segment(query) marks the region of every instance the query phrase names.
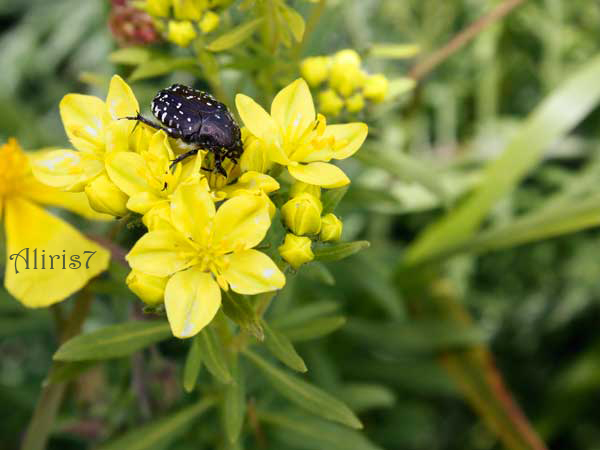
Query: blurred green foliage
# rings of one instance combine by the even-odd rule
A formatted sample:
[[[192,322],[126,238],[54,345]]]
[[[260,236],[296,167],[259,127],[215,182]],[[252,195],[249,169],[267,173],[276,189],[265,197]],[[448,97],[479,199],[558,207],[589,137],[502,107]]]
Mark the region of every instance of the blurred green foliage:
[[[394,272],[407,247],[425,227],[462,202],[464,195],[483,181],[483,165],[497,156],[523,124],[525,117],[575,70],[599,52],[600,6],[593,1],[530,0],[437,68],[412,94],[378,109],[370,120],[370,142],[345,167],[354,182],[338,208],[345,224],[345,239],[369,239],[371,248],[341,262],[315,264],[290,279],[288,288],[272,303],[266,317],[271,327],[291,341],[309,369],[306,379],[345,402],[365,424],[362,434],[291,409],[253,357],[243,359],[232,375],[246,373],[247,414],[243,424],[225,422],[228,434],[243,426],[244,438],[235,447],[213,430],[222,426],[220,414],[203,414],[220,387],[210,383],[210,373],[219,369],[219,361],[205,362],[196,384],[204,403],[193,403],[181,384],[189,343],[172,339],[132,356],[101,364],[70,363],[55,377],[72,380],[49,449],[91,449],[133,429],[140,433],[105,448],[125,448],[149,433],[169,429],[169,448],[375,449],[495,449],[503,445],[465,403],[458,385],[439,363],[438,355],[486,343],[506,383],[550,449],[599,449],[600,425],[595,417],[596,393],[600,384],[600,234],[595,229],[495,251],[493,244],[480,255],[463,253],[446,261],[438,275],[474,319],[474,325],[463,330],[437,318],[414,318],[415,303],[399,291]],[[116,48],[106,23],[110,5],[103,1],[54,0],[3,0],[0,4],[0,139],[15,136],[28,148],[66,145],[56,105],[66,92],[102,92],[110,74],[129,70],[109,61],[108,54]],[[491,1],[371,0],[367,1],[331,1],[306,44],[304,55],[321,55],[351,46],[365,55],[367,66],[390,77],[406,75],[412,62],[368,58],[373,43],[417,43],[426,56],[499,2]],[[0,306],[0,429],[5,449],[15,448],[21,439],[57,344],[49,311],[25,311],[3,291]],[[485,230],[497,230],[543,205],[560,211],[598,195],[598,110],[594,111],[566,138],[553,144],[540,163],[515,190],[497,202],[485,222]],[[110,272],[90,286],[97,298],[85,331],[123,322],[139,313],[137,301],[124,285],[125,269],[115,264]],[[179,72],[132,83],[141,105],[147,105],[155,90],[173,81],[192,82],[192,74]],[[127,228],[117,238],[126,246],[140,230]],[[551,195],[568,192],[556,205],[544,205]],[[298,11],[311,11],[308,3],[297,1]],[[239,392],[227,392],[234,402]]]

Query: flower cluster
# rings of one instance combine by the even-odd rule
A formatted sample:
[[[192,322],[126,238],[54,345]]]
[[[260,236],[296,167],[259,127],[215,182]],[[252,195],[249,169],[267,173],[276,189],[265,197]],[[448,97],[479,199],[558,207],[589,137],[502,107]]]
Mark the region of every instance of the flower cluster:
[[[344,110],[350,113],[356,113],[364,108],[368,102],[379,103],[384,101],[388,93],[388,79],[382,74],[368,74],[361,67],[361,59],[357,52],[351,49],[344,49],[330,56],[319,56],[306,58],[301,63],[300,69],[303,76],[312,87],[319,89],[318,99],[320,108],[323,113],[330,114],[334,116],[341,114]]]
[[[212,153],[202,150],[172,167],[172,160],[190,148],[159,130],[121,118],[137,115],[138,103],[128,85],[116,75],[112,80],[106,102],[91,96],[69,94],[61,101],[61,113],[67,134],[76,150],[61,149],[49,152],[36,160],[33,170],[40,181],[65,191],[85,192],[92,207],[100,212],[121,216],[129,212],[139,214],[148,230],[134,245],[126,258],[132,269],[127,279],[128,286],[145,302],[152,305],[163,303],[174,335],[181,338],[192,337],[211,321],[219,309],[223,293],[230,290],[245,296],[280,290],[285,284],[285,262],[278,264],[256,248],[264,241],[278,207],[271,198],[285,183],[289,188],[289,200],[280,207],[283,224],[289,231],[283,243],[277,243],[281,257],[295,269],[314,258],[311,247],[313,241],[330,242],[340,239],[343,223],[333,214],[322,215],[321,189],[343,187],[351,181],[331,160],[349,158],[359,149],[367,135],[367,126],[362,123],[327,125],[325,117],[316,113],[308,86],[303,79],[296,80],[276,95],[269,114],[251,98],[241,94],[236,96],[236,106],[245,126],[242,130],[244,151],[238,165],[227,159],[224,164],[227,177],[210,170],[215,166]]]
[[[229,2],[224,0],[146,0],[144,6],[145,11],[153,17],[156,28],[162,31],[168,41],[182,47],[186,47],[201,33],[205,34],[215,30],[218,26],[220,21],[220,17],[213,9]]]

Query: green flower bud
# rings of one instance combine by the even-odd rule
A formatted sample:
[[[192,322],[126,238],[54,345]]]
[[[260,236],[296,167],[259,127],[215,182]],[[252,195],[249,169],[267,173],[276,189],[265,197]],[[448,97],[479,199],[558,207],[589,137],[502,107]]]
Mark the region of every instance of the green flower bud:
[[[321,222],[321,229],[319,237],[321,241],[327,241],[331,242],[338,241],[341,237],[343,226],[342,221],[333,214],[330,213],[322,217]]]
[[[312,251],[311,246],[312,242],[310,238],[296,235],[289,233],[285,236],[284,243],[278,249],[280,254],[294,269],[298,269],[302,265],[314,259],[314,254]]]
[[[110,180],[106,174],[102,174],[97,177],[88,184],[85,188],[85,192],[88,198],[89,203],[92,208],[98,212],[110,214],[114,216],[121,217],[128,213],[126,205],[129,197],[124,193]]]
[[[291,199],[282,206],[281,210],[282,216],[287,227],[293,232],[298,235],[315,234],[319,233],[321,226],[321,219],[322,205],[319,199],[305,191]]]

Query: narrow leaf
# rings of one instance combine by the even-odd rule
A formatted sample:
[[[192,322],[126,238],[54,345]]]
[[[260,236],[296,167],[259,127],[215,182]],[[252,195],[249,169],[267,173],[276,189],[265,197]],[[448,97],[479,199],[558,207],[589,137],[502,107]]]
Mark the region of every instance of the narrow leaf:
[[[208,370],[215,378],[224,383],[231,383],[231,375],[228,368],[224,350],[211,327],[205,327],[198,335],[200,347],[202,355],[202,359]]]
[[[184,368],[183,379],[183,384],[184,388],[188,393],[193,391],[196,385],[197,379],[201,369],[202,363],[202,353],[200,341],[200,336],[195,336],[192,341],[188,352]]]
[[[327,419],[358,429],[362,428],[362,424],[354,414],[345,404],[318,388],[298,378],[283,371],[272,365],[261,357],[247,349],[244,353],[269,379],[276,390],[285,397],[292,402],[312,413]]]
[[[317,248],[314,251],[315,259],[321,261],[337,261],[348,257],[360,251],[369,247],[370,243],[367,241],[354,241],[352,242],[346,242],[328,245]]]
[[[229,49],[241,43],[251,36],[261,23],[263,19],[259,18],[245,23],[234,28],[228,32],[218,37],[210,43],[206,45],[206,49],[213,52],[217,52]]]
[[[302,15],[292,8],[284,6],[283,14],[292,33],[296,41],[299,42],[302,40],[304,34],[305,28],[305,23]]]
[[[223,410],[223,418],[226,434],[230,442],[234,443],[238,441],[243,425],[246,412],[246,395],[244,374],[239,360],[236,355],[235,359],[231,364],[233,382],[227,386],[224,397]]]
[[[154,58],[140,64],[131,74],[129,78],[130,81],[136,81],[161,75],[180,69],[186,69],[197,68],[197,64],[195,58],[181,58],[162,57],[158,58]]]
[[[256,313],[248,297],[237,294],[231,291],[224,293],[222,300],[222,307],[225,315],[231,319],[243,329],[253,335],[261,342],[264,338],[264,333],[262,329]]]
[[[292,369],[301,372],[306,372],[307,368],[302,358],[298,354],[289,339],[279,332],[273,329],[263,319],[262,324],[265,334],[265,343],[270,352],[282,362]]]
[[[200,415],[210,408],[214,403],[214,399],[205,399],[194,405],[188,407],[168,417],[156,420],[134,430],[128,432],[106,445],[101,447],[99,450],[143,450],[166,447],[186,429]]]
[[[341,328],[346,322],[346,316],[337,316],[325,317],[321,317],[297,326],[281,329],[287,338],[294,342],[306,341],[323,337]]]
[[[340,188],[330,189],[323,193],[321,199],[323,208],[322,215],[325,215],[329,213],[333,213],[335,209],[340,202],[346,194],[348,190],[348,185]]]
[[[109,56],[109,60],[114,63],[126,65],[138,65],[144,63],[150,59],[152,55],[152,52],[146,48],[140,47],[125,47],[112,52]]]
[[[169,323],[160,321],[138,321],[105,327],[95,331],[77,336],[63,344],[54,355],[54,360],[67,361],[75,361],[96,360],[123,357],[152,344],[166,339],[171,336]]]

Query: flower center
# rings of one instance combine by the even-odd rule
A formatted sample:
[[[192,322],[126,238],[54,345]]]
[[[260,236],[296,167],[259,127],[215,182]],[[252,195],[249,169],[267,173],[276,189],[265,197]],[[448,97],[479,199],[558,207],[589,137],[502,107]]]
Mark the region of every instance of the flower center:
[[[212,273],[221,288],[226,291],[228,290],[228,283],[221,274],[230,265],[225,256],[225,250],[222,243],[215,243],[213,236],[212,223],[203,230],[200,242],[191,241],[192,244],[196,251],[196,255],[195,262],[202,271]]]

